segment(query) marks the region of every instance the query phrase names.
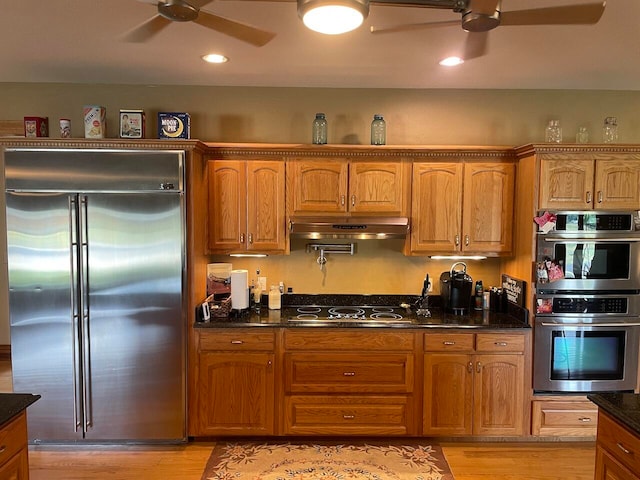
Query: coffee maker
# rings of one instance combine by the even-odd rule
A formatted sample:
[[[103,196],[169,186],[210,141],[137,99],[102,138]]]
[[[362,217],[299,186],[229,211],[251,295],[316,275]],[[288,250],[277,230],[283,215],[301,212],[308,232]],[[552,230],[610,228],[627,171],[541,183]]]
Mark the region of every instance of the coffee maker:
[[[468,314],[470,310],[472,290],[472,279],[466,272],[467,265],[463,262],[456,262],[451,267],[450,271],[443,272],[440,277],[440,289],[443,308],[448,312],[458,315],[463,315]],[[462,269],[456,270],[460,265]]]

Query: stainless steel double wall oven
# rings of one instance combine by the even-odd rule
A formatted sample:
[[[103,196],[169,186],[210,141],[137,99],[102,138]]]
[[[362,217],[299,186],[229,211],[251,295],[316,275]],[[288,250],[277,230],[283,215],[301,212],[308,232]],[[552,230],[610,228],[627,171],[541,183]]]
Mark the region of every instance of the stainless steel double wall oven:
[[[638,351],[640,347],[640,218],[637,212],[602,213],[594,212],[556,212],[556,227],[551,232],[538,234],[537,251],[536,315],[534,349],[534,388],[535,392],[578,393],[605,391],[634,391],[638,385]]]

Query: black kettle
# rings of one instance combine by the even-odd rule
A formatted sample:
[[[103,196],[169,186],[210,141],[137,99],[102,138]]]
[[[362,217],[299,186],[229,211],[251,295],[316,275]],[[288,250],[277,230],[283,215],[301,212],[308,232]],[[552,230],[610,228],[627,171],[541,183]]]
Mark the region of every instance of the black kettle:
[[[462,262],[456,262],[451,267],[450,271],[443,272],[440,277],[440,291],[443,308],[447,311],[459,315],[469,314],[470,308],[473,282],[471,277],[466,272],[467,265]],[[462,270],[456,270],[456,266],[462,266]]]

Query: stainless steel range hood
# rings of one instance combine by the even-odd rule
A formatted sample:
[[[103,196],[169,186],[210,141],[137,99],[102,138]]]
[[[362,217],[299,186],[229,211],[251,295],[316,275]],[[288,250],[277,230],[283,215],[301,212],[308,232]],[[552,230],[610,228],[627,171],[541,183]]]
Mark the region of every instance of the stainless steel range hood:
[[[290,217],[290,237],[295,238],[318,239],[325,238],[377,239],[405,238],[409,232],[409,222],[407,217]]]

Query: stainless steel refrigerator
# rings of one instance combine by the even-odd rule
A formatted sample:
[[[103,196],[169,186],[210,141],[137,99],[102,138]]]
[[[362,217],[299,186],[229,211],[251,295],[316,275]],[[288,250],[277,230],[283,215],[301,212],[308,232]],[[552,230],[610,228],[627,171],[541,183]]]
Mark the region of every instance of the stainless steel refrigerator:
[[[184,152],[178,151],[73,150],[12,148],[4,151],[11,348],[14,391],[40,394],[43,398],[29,409],[28,430],[31,443],[176,442],[186,441],[185,330],[185,283]]]

